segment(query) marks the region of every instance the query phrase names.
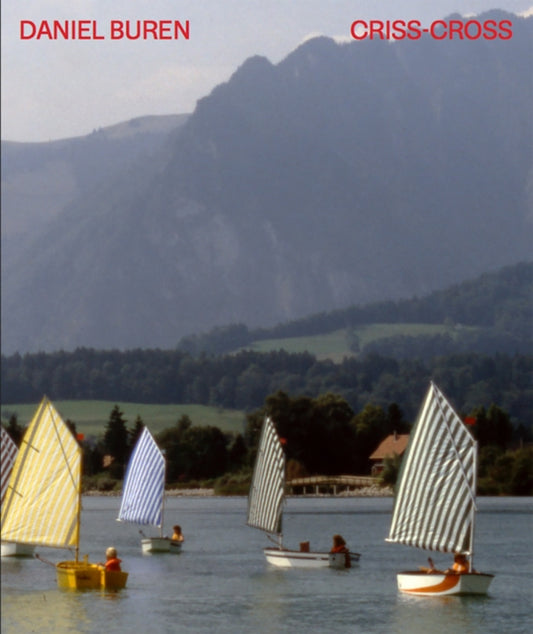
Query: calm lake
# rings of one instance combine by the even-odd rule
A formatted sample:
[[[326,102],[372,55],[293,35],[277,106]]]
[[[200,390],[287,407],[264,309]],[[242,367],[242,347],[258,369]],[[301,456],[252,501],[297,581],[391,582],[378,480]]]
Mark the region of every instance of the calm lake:
[[[126,590],[117,593],[64,591],[57,589],[54,568],[35,559],[2,561],[2,633],[50,632],[59,633],[119,632],[250,633],[340,632],[428,634],[453,631],[507,634],[533,632],[533,498],[480,498],[477,503],[475,568],[496,574],[487,597],[415,598],[397,593],[395,572],[425,564],[428,553],[385,542],[392,508],[392,498],[288,498],[283,524],[287,546],[296,548],[300,541],[309,540],[313,550],[329,550],[333,533],[342,533],[351,549],[361,553],[361,561],[349,570],[280,570],[267,566],[261,550],[270,543],[261,531],[246,527],[246,498],[189,497],[168,499],[164,524],[168,534],[173,523],[181,523],[186,539],[181,555],[141,555],[138,526],[115,522],[121,499],[114,497],[83,497],[81,552],[89,554],[91,561],[103,561],[106,546],[116,545],[124,567],[130,574]],[[44,557],[54,562],[67,558],[65,550],[36,549]],[[433,557],[437,565],[447,567],[451,558],[437,554]]]

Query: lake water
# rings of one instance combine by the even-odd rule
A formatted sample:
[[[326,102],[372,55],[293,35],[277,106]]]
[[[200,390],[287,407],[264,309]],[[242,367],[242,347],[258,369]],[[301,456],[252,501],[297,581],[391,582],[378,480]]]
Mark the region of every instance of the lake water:
[[[191,497],[168,499],[165,526],[181,523],[186,539],[181,555],[141,555],[138,526],[115,522],[120,500],[112,497],[83,497],[81,552],[89,554],[91,561],[102,561],[106,547],[115,544],[129,576],[127,588],[117,593],[64,591],[57,589],[54,568],[35,559],[2,561],[2,633],[50,632],[61,633],[175,632],[197,634],[276,633],[391,633],[428,634],[453,631],[473,633],[520,634],[533,632],[533,500],[529,498],[480,498],[477,518],[475,568],[496,574],[488,597],[415,598],[397,593],[395,572],[427,563],[427,553],[385,542],[392,508],[391,498],[288,498],[283,526],[288,547],[296,547],[300,541],[309,540],[313,550],[329,550],[332,534],[342,533],[352,550],[362,553],[360,562],[348,570],[280,570],[267,566],[261,549],[270,543],[262,532],[245,526],[246,498]],[[38,549],[39,554],[54,562],[67,558],[64,550]],[[447,567],[450,558],[436,553],[435,564]]]

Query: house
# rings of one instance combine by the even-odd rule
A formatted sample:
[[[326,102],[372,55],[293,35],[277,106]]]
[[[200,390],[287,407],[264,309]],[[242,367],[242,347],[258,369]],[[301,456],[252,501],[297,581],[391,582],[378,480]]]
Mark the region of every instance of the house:
[[[383,471],[385,458],[394,456],[395,455],[402,456],[407,446],[409,438],[409,434],[399,434],[395,433],[388,436],[381,442],[377,448],[369,457],[373,464],[372,465],[371,472],[372,476],[377,476]]]

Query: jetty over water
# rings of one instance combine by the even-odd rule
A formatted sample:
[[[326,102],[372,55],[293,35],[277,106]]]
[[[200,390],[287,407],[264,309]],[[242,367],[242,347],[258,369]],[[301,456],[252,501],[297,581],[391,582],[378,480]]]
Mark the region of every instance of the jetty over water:
[[[289,494],[294,495],[336,495],[340,493],[352,491],[360,488],[375,487],[379,486],[379,479],[371,476],[338,475],[336,476],[314,476],[302,478],[294,478],[286,481]]]

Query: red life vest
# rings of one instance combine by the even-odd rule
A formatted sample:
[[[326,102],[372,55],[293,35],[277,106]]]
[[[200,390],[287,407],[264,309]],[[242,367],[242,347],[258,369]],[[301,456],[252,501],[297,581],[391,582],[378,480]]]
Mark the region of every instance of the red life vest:
[[[121,571],[121,559],[116,558],[112,558],[112,559],[107,560],[105,566],[106,571]]]

